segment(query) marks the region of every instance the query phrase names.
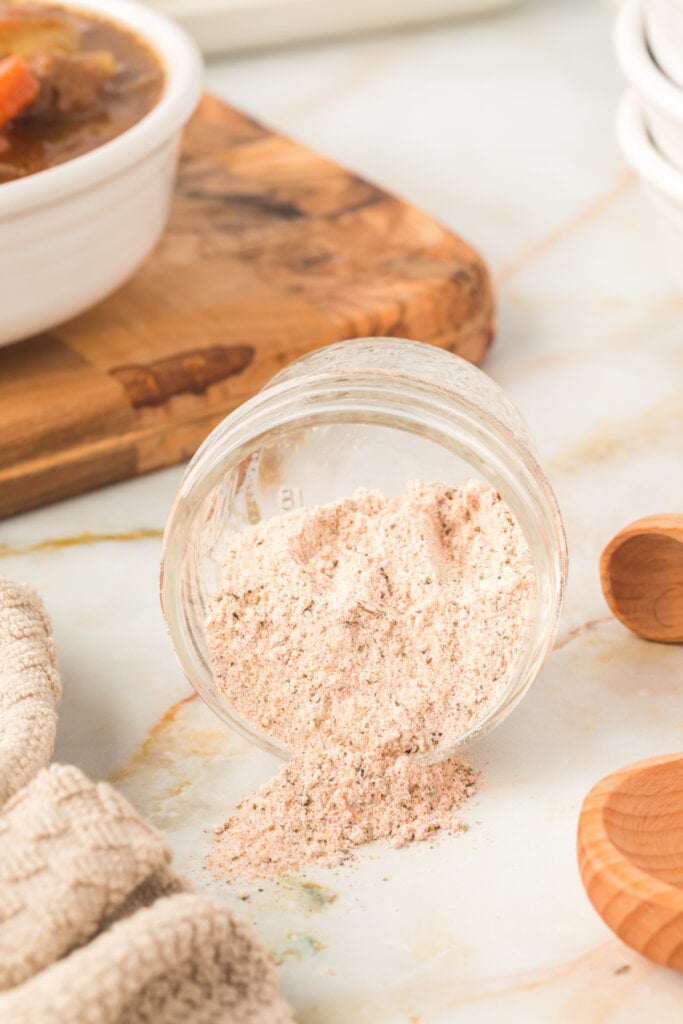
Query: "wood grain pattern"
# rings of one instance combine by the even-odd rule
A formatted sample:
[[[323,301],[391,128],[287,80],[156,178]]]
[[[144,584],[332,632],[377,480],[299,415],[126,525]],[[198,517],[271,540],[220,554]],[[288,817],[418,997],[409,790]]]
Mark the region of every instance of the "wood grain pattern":
[[[608,604],[614,615],[630,629],[644,638],[660,642],[677,643],[683,642],[683,514],[662,514],[643,518],[632,523],[619,532],[606,547],[601,556],[600,567],[602,588]]]
[[[356,336],[405,336],[444,346],[472,361],[480,361],[492,340],[494,319],[491,286],[485,264],[467,244],[412,207],[297,144],[271,132],[208,96],[187,131],[171,220],[158,249],[134,278],[109,300],[52,333],[0,351],[0,517],[190,457],[201,439],[230,411],[263,386],[282,366],[314,347]]]
[[[578,834],[578,855],[581,877],[592,904],[610,928],[629,946],[656,962],[683,972],[683,755],[671,755],[634,764],[602,780],[586,797],[580,814]]]

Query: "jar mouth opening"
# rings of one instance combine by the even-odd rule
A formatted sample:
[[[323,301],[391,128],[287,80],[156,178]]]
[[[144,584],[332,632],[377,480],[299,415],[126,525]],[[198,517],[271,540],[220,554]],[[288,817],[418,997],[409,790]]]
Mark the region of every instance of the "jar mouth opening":
[[[306,429],[323,424],[350,422],[375,422],[427,437],[465,461],[477,476],[494,486],[508,504],[525,537],[533,560],[536,592],[534,610],[525,642],[499,700],[470,730],[417,757],[425,763],[454,756],[505,718],[521,699],[537,675],[554,642],[564,595],[567,559],[566,542],[554,494],[534,458],[506,425],[485,414],[477,404],[420,374],[377,368],[365,368],[344,373],[323,371],[292,379],[288,370],[219,425],[200,448],[188,468],[169,515],[162,548],[162,604],[173,643],[182,666],[191,683],[214,712],[246,738],[279,757],[290,758],[292,751],[242,718],[215,691],[205,641],[190,627],[191,617],[184,614],[183,603],[193,589],[183,577],[193,568],[185,564],[202,505],[234,467],[263,449],[274,433]],[[168,557],[171,548],[182,552],[181,559]]]

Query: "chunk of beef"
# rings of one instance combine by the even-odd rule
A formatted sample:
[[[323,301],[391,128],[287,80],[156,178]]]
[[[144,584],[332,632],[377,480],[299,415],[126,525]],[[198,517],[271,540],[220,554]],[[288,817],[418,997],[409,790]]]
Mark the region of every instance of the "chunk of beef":
[[[104,86],[116,72],[116,64],[112,55],[106,51],[75,54],[49,52],[37,53],[30,58],[30,65],[40,83],[40,93],[26,113],[26,117],[61,117],[76,116],[96,112],[100,104],[101,93]]]

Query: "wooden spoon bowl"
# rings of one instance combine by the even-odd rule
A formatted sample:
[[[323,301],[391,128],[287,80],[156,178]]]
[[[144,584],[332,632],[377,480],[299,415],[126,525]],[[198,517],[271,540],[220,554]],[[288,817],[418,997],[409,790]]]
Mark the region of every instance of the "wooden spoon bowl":
[[[683,642],[683,515],[671,514],[646,517],[627,526],[615,536],[602,553],[600,567],[603,592],[612,613],[629,628],[644,638],[662,642]]]
[[[671,755],[637,763],[603,779],[588,794],[581,809],[578,831],[578,855],[581,877],[589,899],[606,924],[630,947],[657,963],[683,971],[683,755]]]

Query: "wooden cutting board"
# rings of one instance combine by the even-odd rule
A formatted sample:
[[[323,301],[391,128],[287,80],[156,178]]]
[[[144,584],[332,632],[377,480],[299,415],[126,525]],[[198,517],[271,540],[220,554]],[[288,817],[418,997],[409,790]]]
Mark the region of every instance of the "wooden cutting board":
[[[232,409],[253,394],[285,364],[312,348],[356,336],[403,336],[438,344],[478,363],[492,339],[494,318],[491,285],[485,265],[468,245],[420,212],[355,175],[266,128],[207,96],[187,132],[170,223],[156,252],[130,282],[98,307],[49,333],[0,350],[0,517],[187,459],[210,430]]]

